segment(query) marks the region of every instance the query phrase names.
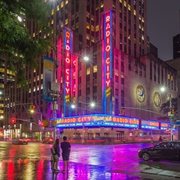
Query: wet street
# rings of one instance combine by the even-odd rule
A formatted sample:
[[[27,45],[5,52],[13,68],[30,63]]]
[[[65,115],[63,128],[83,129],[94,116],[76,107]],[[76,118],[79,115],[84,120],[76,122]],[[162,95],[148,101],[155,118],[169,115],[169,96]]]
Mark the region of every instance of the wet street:
[[[156,179],[160,179],[164,180],[169,179],[177,179],[178,173],[180,170],[180,162],[156,161],[145,162],[138,158],[137,154],[139,149],[146,147],[151,146],[151,144],[131,144],[109,145],[82,145],[72,144],[72,148],[70,158],[69,172],[65,173],[60,172],[58,173],[53,173],[51,169],[50,158],[50,148],[52,145],[37,143],[30,143],[27,145],[14,145],[10,142],[0,142],[0,180],[49,180],[53,179],[70,180],[122,180],[127,179],[136,180],[142,179],[147,180]],[[62,170],[63,166],[62,158],[60,158],[59,169]],[[157,175],[157,170],[159,170]],[[172,174],[170,177],[170,172]],[[168,177],[166,173],[169,175]]]

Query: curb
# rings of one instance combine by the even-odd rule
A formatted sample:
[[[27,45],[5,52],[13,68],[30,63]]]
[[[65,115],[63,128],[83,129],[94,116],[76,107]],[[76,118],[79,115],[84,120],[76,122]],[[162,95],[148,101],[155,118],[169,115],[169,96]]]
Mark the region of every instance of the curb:
[[[141,173],[150,174],[154,175],[167,176],[176,178],[180,178],[180,172],[174,171],[165,170],[153,168],[148,168],[146,169],[141,171]]]

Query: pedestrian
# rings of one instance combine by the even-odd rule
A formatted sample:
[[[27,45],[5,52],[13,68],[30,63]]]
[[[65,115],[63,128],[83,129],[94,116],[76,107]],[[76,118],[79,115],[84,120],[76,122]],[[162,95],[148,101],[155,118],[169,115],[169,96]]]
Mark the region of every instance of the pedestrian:
[[[159,138],[159,142],[162,142],[163,140],[161,135]]]
[[[55,151],[53,147],[53,145],[50,150],[51,150],[51,167],[52,171],[54,168],[54,164],[55,160],[54,159]]]
[[[51,161],[52,168],[55,172],[59,172],[58,167],[58,165],[60,154],[59,139],[56,139],[54,144],[52,148],[51,149],[52,156],[51,159],[52,163]]]
[[[67,142],[67,138],[65,135],[63,138],[63,142],[61,142],[62,155],[64,167],[64,171],[67,170],[68,170],[69,163],[69,159],[71,148],[71,146],[69,142]]]

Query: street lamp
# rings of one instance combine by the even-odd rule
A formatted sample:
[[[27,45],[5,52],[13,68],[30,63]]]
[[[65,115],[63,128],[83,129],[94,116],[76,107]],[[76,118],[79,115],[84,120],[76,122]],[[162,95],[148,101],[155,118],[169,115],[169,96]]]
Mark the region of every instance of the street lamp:
[[[75,104],[71,104],[71,108],[74,109],[76,108]]]
[[[90,105],[91,108],[93,108],[97,105],[93,102],[91,102]]]
[[[166,89],[168,89],[166,87],[162,86],[160,89],[161,92],[167,92],[167,94],[169,97],[169,103],[170,117],[169,115],[170,121],[170,134],[171,138],[170,136],[171,140],[172,142],[173,140],[173,130],[172,125],[173,127],[172,118],[172,113],[171,115],[172,109],[172,102],[171,93],[169,90],[169,94]]]
[[[90,60],[89,56],[85,56],[83,57],[84,61],[88,62]]]

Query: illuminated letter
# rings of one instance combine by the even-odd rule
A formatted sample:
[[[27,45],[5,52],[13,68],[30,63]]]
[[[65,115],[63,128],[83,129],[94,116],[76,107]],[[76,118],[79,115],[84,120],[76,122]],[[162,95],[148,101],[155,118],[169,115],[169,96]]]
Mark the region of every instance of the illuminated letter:
[[[110,64],[110,58],[107,58],[106,60],[106,64]]]
[[[106,50],[107,52],[110,51],[110,45],[108,45],[107,47],[106,45]]]
[[[68,32],[66,32],[66,37],[69,38],[70,38],[70,33]]]
[[[70,89],[68,88],[66,88],[66,91],[68,95]]]
[[[110,30],[106,31],[106,36],[107,38],[110,34],[110,31],[108,31]]]
[[[70,83],[68,81],[67,83],[66,81],[66,85],[68,88]]]
[[[69,69],[66,69],[66,74],[69,74]]]
[[[66,63],[70,63],[70,59],[68,58],[64,59],[66,60]]]
[[[108,79],[110,79],[110,73],[106,73],[107,80]]]
[[[106,26],[106,30],[109,29],[110,29],[110,25],[109,22]]]
[[[110,15],[106,16],[106,22],[110,21],[110,16],[108,16]]]
[[[70,50],[70,46],[68,45],[66,45],[66,50],[69,51]]]

